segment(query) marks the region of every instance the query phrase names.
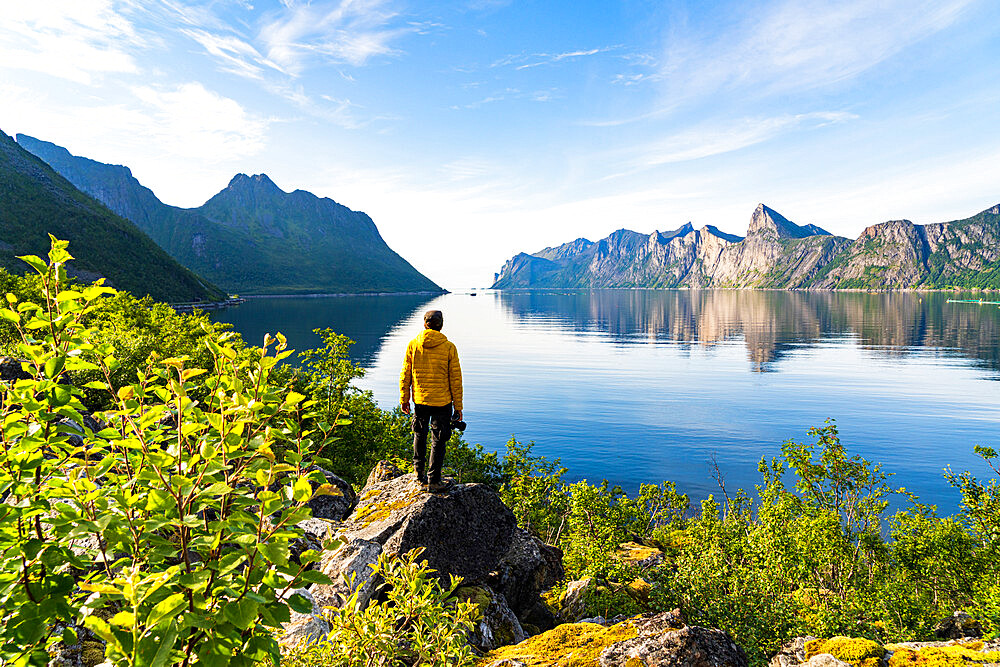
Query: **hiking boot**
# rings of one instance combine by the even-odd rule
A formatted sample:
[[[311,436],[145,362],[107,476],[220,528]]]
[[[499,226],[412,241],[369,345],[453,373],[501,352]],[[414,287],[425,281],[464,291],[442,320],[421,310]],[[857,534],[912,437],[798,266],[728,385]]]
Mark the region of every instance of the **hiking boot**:
[[[448,480],[444,480],[436,483],[432,483],[428,485],[428,491],[431,493],[440,493],[445,491],[451,486],[451,482]]]

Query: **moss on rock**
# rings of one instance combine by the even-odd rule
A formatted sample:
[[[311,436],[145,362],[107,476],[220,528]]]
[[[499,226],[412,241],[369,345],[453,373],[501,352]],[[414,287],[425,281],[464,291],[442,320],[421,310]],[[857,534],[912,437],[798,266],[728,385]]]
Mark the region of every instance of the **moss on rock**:
[[[874,641],[862,638],[851,638],[839,636],[828,639],[817,639],[806,642],[805,647],[805,655],[806,661],[819,654],[829,654],[856,667],[879,667],[885,654],[885,648]]]
[[[598,664],[598,659],[602,651],[612,645],[636,637],[638,633],[634,625],[627,621],[610,627],[606,627],[591,623],[574,623],[561,625],[545,633],[532,637],[517,645],[504,647],[487,654],[477,665],[484,667],[500,660],[510,660],[522,663],[527,667],[592,667]]]
[[[889,667],[956,667],[965,665],[992,664],[1000,663],[1000,651],[982,651],[983,643],[977,641],[968,643],[940,646],[928,646],[917,649],[907,648],[900,648],[894,652],[889,661]]]

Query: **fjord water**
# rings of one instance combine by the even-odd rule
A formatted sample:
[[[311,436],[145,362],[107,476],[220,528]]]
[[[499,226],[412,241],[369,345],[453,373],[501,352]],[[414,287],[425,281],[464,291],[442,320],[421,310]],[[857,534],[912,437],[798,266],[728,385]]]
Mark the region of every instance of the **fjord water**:
[[[445,334],[458,345],[465,377],[467,440],[501,452],[509,437],[536,442],[535,453],[562,460],[571,479],[607,480],[633,491],[643,482],[674,481],[695,499],[719,492],[712,473],[716,464],[730,492],[741,487],[753,491],[759,458],[778,455],[785,439],[806,440],[806,430],[834,417],[846,447],[896,474],[892,481],[950,514],[959,499],[942,475],[946,466],[986,476],[987,470],[973,452],[974,444],[1000,445],[1000,310],[992,305],[946,303],[955,294],[701,290],[556,290],[529,292],[295,299],[258,299],[216,314],[258,345],[264,331],[282,330],[298,350],[320,344],[310,329],[328,326],[358,341],[352,356],[368,370],[360,385],[371,390],[384,408],[398,403],[397,378],[406,343],[422,328],[422,313],[431,307],[445,311]]]

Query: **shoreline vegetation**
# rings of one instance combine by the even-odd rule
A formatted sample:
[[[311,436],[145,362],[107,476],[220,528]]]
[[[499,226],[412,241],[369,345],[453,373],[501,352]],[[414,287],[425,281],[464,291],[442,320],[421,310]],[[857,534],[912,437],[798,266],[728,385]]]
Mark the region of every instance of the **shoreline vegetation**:
[[[280,333],[253,348],[224,325],[101,286],[66,281],[67,244],[53,239],[48,261],[25,256],[33,275],[15,276],[1,271],[0,352],[16,359],[1,385],[0,488],[7,498],[0,508],[0,663],[41,666],[72,646],[118,665],[243,665],[276,660],[291,667],[362,666],[366,646],[383,645],[385,664],[432,664],[437,650],[451,667],[470,667],[480,660],[464,641],[476,614],[452,597],[457,587],[430,575],[416,554],[378,560],[391,590],[386,598],[355,609],[357,590],[325,617],[333,629],[312,648],[282,649],[277,641],[292,614],[315,612],[300,590],[335,583],[317,564],[342,546],[335,535],[309,539],[305,530],[315,498],[353,496],[384,461],[409,470],[409,423],[400,410],[380,410],[372,394],[351,385],[365,371],[348,360],[349,338],[320,329],[324,347],[301,352],[302,368],[280,364],[290,353]],[[935,638],[935,624],[959,610],[974,618],[985,638],[1000,636],[1000,462],[994,448],[975,446],[994,477],[984,481],[967,471],[944,472],[961,500],[958,514],[945,517],[896,484],[892,472],[849,452],[833,420],[809,430],[807,441],[783,443],[781,456],[759,462],[760,482],[753,493],[726,488],[725,471],[717,471],[718,492],[696,506],[669,481],[644,485],[632,496],[607,483],[568,482],[562,463],[533,455],[532,444],[509,441],[503,454],[452,436],[445,472],[457,482],[497,496],[519,529],[558,556],[561,578],[544,593],[544,610],[565,634],[584,618],[623,619],[678,610],[690,625],[720,629],[741,646],[752,666],[761,667],[792,638],[849,636],[882,644]],[[407,496],[382,508],[365,492],[365,526],[419,502]],[[516,621],[535,647],[543,644],[543,627],[524,618]],[[401,606],[411,604],[406,628],[429,628],[396,642]],[[889,515],[890,498],[906,499],[906,509]],[[966,664],[964,652],[932,664]],[[866,654],[848,664],[875,667]]]

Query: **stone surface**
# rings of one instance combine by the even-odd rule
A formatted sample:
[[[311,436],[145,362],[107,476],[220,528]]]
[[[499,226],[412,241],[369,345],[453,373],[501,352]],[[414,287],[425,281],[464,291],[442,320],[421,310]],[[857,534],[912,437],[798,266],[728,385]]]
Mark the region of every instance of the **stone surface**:
[[[481,652],[487,652],[503,646],[519,643],[527,638],[527,634],[522,628],[518,619],[507,603],[503,595],[492,590],[487,586],[463,586],[457,589],[455,595],[457,599],[474,603],[479,607],[480,619],[469,639],[469,643]]]
[[[350,484],[333,473],[318,466],[312,466],[307,471],[308,473],[319,472],[326,480],[324,484],[311,480],[314,494],[323,487],[330,491],[321,495],[315,495],[308,504],[312,511],[313,517],[322,519],[337,520],[342,520],[350,513],[354,506],[356,499],[354,491]]]
[[[655,547],[651,547],[633,542],[627,542],[620,545],[616,554],[621,561],[633,566],[643,568],[650,568],[658,566],[663,562],[664,556],[662,551]]]
[[[587,593],[591,592],[598,584],[591,576],[580,580],[576,580],[568,583],[565,591],[560,598],[557,615],[560,621],[566,623],[572,623],[589,616],[584,599]]]
[[[0,359],[0,380],[9,382],[21,379],[28,379],[32,376],[22,369],[23,360],[12,357],[1,356]]]
[[[375,594],[379,581],[374,575],[373,568],[382,552],[382,546],[378,542],[358,539],[347,542],[335,551],[324,552],[318,569],[332,579],[332,584],[313,584],[310,588],[311,593],[321,607],[341,607],[349,595],[357,591],[356,607],[360,609],[366,608]]]
[[[306,643],[315,643],[328,635],[330,631],[329,625],[323,616],[322,608],[310,591],[301,588],[289,591],[288,596],[296,594],[302,595],[312,603],[312,610],[308,613],[301,613],[291,610],[291,620],[282,624],[283,634],[278,638],[279,645],[286,649],[296,647]]]
[[[842,661],[830,654],[824,653],[813,656],[802,665],[809,667],[852,667],[850,663]]]
[[[385,553],[402,554],[416,548],[424,549],[421,558],[443,578],[453,575],[463,578],[468,585],[484,582],[510,548],[515,522],[512,512],[504,505],[495,491],[481,484],[451,484],[444,492],[432,494],[423,491],[412,473],[366,486],[359,494],[357,508],[343,524],[341,534],[349,543],[358,540],[378,543]]]
[[[599,665],[603,667],[642,667],[646,666],[695,667],[748,667],[747,659],[741,648],[723,631],[686,625],[679,612],[675,611],[642,616],[608,627],[593,623],[566,624],[518,644],[493,651],[480,663],[481,667],[501,667],[518,664],[534,667],[545,665]]]
[[[791,640],[782,645],[778,652],[773,656],[769,662],[769,667],[793,667],[806,661],[806,652],[805,645],[807,641],[811,641],[817,638],[812,636],[806,637],[798,637]]]
[[[366,481],[365,488],[369,487],[376,483],[388,481],[404,475],[404,471],[390,461],[382,460],[377,463],[371,471]]]
[[[565,577],[562,561],[562,552],[557,548],[546,544],[523,529],[516,528],[513,533],[510,547],[499,563],[496,570],[489,575],[488,583],[493,589],[503,594],[510,606],[520,619],[533,618],[529,622],[546,630],[554,625],[554,617],[546,608],[540,595]],[[542,621],[545,627],[539,626],[538,620]]]
[[[728,634],[720,630],[686,625],[677,610],[670,612],[645,616],[629,621],[637,630],[637,636],[615,644],[602,652],[599,663],[603,667],[663,666],[680,667],[748,667],[748,661],[744,652]]]
[[[935,625],[933,629],[936,636],[943,639],[959,639],[967,637],[977,638],[981,638],[983,634],[983,629],[981,623],[966,613],[958,611],[951,616],[941,620]]]

